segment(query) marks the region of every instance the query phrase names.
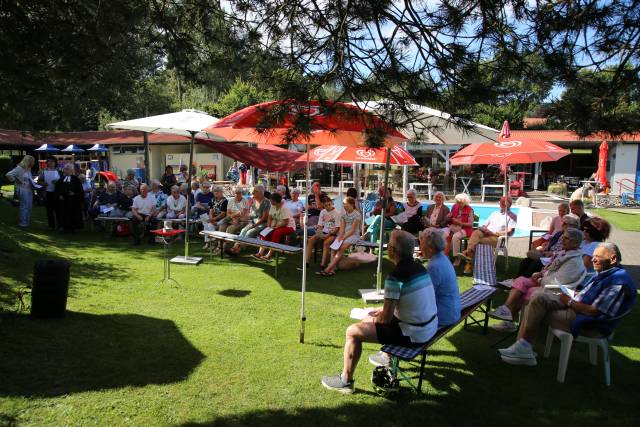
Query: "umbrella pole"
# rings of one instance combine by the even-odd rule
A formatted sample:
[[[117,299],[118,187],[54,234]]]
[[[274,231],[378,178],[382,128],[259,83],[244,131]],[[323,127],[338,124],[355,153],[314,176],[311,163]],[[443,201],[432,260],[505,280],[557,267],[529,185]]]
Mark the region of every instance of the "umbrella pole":
[[[403,199],[402,197],[403,202],[406,202],[406,198],[408,189],[408,166],[403,166],[403,188],[402,186],[403,194]],[[408,145],[406,141],[404,143],[404,148],[408,153]]]
[[[149,184],[150,182],[150,160],[148,133],[144,131],[143,135],[144,147],[144,155],[145,177],[145,182]]]
[[[189,257],[189,227],[190,209],[191,209],[189,193],[187,193],[185,223],[185,257],[177,256],[171,259],[171,262],[182,264],[197,265],[202,261],[202,257]],[[191,184],[191,175],[193,162],[194,148],[195,132],[191,132],[190,151],[187,178],[187,182],[190,192]]]
[[[384,180],[384,196],[382,202],[382,209],[380,219],[379,251],[376,275],[376,292],[381,295],[382,289],[382,269],[383,249],[384,227],[385,216],[389,195],[387,192],[390,166],[391,149],[387,147]]]
[[[310,155],[309,151],[310,147],[307,141],[306,170],[306,188],[305,209],[303,223],[303,254],[302,277],[301,292],[300,331],[300,335],[299,337],[300,343],[304,343],[305,323],[306,319],[305,310],[305,295],[306,289],[307,267],[307,255],[308,247],[307,249],[308,231],[307,227],[309,204],[308,200],[309,200],[311,188],[310,181]]]

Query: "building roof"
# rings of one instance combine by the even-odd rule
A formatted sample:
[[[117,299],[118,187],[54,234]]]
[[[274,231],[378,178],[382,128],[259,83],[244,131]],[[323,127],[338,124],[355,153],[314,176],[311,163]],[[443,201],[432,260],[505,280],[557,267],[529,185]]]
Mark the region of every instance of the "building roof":
[[[522,138],[527,138],[538,139],[553,142],[595,142],[599,143],[603,141],[614,142],[633,142],[640,143],[640,133],[630,134],[626,134],[613,138],[602,133],[598,133],[587,136],[583,138],[579,137],[574,131],[564,130],[511,130],[511,138],[517,137]]]
[[[72,144],[81,145],[92,145],[97,143],[107,145],[143,145],[144,132],[125,130],[101,131],[67,132],[33,135],[27,132],[11,130],[0,130],[0,145],[13,145],[36,146],[46,143],[60,146]],[[148,139],[150,144],[181,144],[189,141],[189,138],[181,136],[168,134],[149,134]]]

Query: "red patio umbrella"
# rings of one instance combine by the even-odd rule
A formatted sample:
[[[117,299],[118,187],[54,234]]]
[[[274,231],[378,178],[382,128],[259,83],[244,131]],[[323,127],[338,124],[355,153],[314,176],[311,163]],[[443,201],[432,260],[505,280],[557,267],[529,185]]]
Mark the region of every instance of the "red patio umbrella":
[[[607,171],[608,149],[608,143],[603,140],[599,148],[599,153],[597,175],[596,180],[602,184],[603,188],[608,187],[607,175],[606,177]]]
[[[302,143],[313,145],[366,146],[367,134],[373,131],[384,131],[383,142],[385,146],[392,147],[404,141],[406,137],[379,117],[354,105],[336,101],[317,101],[299,102],[292,100],[282,100],[263,103],[247,107],[232,114],[203,130],[207,133],[221,137],[228,141],[245,142],[252,142],[260,144],[271,144]],[[301,126],[308,128],[309,133],[305,133]]]
[[[379,149],[336,146],[319,146],[314,148],[310,151],[309,162],[320,163],[351,164],[355,163],[364,164],[386,164],[388,150],[380,148]],[[417,165],[415,158],[399,145],[390,148],[390,164],[398,166],[413,166]],[[306,161],[306,153],[303,153],[299,156],[298,161]]]
[[[542,162],[555,161],[569,154],[569,151],[547,141],[532,139],[514,138],[510,138],[509,123],[505,121],[498,142],[491,144],[472,144],[462,149],[452,156],[451,161],[451,165],[486,164],[499,164],[504,173],[504,177],[505,193],[508,194],[507,172],[506,172],[508,165],[519,164],[526,164]],[[506,265],[508,269],[508,257]]]
[[[369,136],[379,136],[379,140],[387,149],[385,176],[385,186],[387,186],[391,156],[390,149],[407,139],[404,135],[376,115],[357,106],[337,101],[324,101],[314,100],[302,102],[290,99],[263,103],[247,107],[228,116],[202,130],[209,135],[230,141],[277,145],[290,143],[307,144],[306,161],[307,203],[310,195],[310,145],[334,145],[352,147],[366,147]],[[304,343],[306,277],[307,273],[307,226],[304,227],[300,318],[301,322],[300,343]],[[381,227],[376,289],[381,292],[381,275],[384,227]],[[306,205],[304,223],[307,223],[308,207]],[[383,198],[383,212],[387,200]]]

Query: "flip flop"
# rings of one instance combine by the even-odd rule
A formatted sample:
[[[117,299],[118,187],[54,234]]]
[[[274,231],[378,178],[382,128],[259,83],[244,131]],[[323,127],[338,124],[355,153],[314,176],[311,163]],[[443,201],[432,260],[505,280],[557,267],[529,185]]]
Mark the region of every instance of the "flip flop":
[[[329,271],[323,270],[321,273],[321,275],[326,277],[333,276],[336,274],[334,271]]]
[[[263,260],[263,257],[259,255],[255,254],[251,254],[251,257],[254,259],[259,260]]]

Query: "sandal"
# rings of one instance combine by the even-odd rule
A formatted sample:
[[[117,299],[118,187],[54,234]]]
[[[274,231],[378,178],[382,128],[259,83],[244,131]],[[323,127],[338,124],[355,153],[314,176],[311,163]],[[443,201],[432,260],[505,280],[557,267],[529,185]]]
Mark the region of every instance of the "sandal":
[[[321,275],[326,277],[333,276],[336,274],[335,271],[331,271],[323,270],[321,271]]]
[[[251,254],[251,257],[257,260],[263,260],[263,257],[261,255],[255,254]]]

